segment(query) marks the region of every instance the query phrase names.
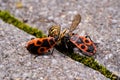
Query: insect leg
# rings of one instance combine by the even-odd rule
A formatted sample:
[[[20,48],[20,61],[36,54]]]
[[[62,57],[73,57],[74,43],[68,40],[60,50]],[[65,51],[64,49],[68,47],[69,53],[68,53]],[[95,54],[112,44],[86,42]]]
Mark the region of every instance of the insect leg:
[[[54,49],[55,48],[53,48],[51,53],[49,54],[53,55]]]

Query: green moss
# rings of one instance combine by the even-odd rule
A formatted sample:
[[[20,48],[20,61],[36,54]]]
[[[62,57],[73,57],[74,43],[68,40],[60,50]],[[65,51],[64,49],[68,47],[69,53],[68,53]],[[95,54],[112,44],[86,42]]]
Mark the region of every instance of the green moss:
[[[93,69],[98,71],[102,74],[108,78],[110,78],[112,80],[117,80],[118,76],[114,74],[108,70],[103,66],[98,63],[98,62],[94,60],[95,59],[91,57],[81,56],[77,54],[73,53],[65,53],[66,55],[79,62],[82,63],[87,66]],[[5,11],[1,11],[0,9],[0,18],[7,23],[12,24],[22,30],[24,30],[24,31],[37,37],[43,37],[46,36],[42,33],[43,32],[35,28],[33,28],[26,24],[20,21],[11,15],[10,16],[9,12]]]
[[[96,61],[95,60],[94,58],[85,56],[81,56],[77,54],[73,53],[68,53],[66,54],[65,52],[66,55],[70,57],[76,61],[77,61],[84,64],[85,65],[93,69],[98,71],[102,74],[108,78],[110,78],[112,80],[117,80],[119,77],[108,70],[103,66]]]
[[[37,29],[38,28],[33,28],[21,21],[9,14],[9,12],[5,11],[1,11],[0,9],[0,18],[4,21],[17,27],[22,30],[23,30],[28,33],[37,37],[43,37],[46,36],[42,33],[43,32]]]

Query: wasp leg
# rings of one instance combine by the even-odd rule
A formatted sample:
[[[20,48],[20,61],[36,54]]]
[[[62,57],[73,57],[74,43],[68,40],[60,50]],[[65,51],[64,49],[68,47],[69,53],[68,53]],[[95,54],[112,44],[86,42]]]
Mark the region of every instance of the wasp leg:
[[[56,58],[55,57],[55,55],[53,55],[54,49],[54,47],[51,52],[49,49],[50,54],[49,52],[50,57]]]
[[[52,52],[49,53],[52,55],[53,55],[54,49],[53,47]],[[50,51],[50,50],[49,49],[49,51]]]
[[[34,57],[35,60],[39,55],[37,53]]]

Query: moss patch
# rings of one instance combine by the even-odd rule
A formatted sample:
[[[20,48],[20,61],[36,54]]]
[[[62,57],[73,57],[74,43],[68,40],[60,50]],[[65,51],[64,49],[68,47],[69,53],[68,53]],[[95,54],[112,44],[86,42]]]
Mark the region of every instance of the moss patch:
[[[38,28],[33,28],[21,21],[9,14],[9,12],[5,11],[1,11],[0,9],[0,18],[4,21],[17,27],[22,30],[23,30],[28,33],[37,37],[43,37],[46,36],[42,33],[43,32],[37,29]]]
[[[103,66],[101,65],[91,57],[81,56],[77,54],[73,53],[65,53],[66,55],[79,62],[82,63],[87,66],[93,69],[98,71],[102,74],[108,78],[110,78],[112,80],[117,80],[118,79],[119,80],[117,75],[114,74],[108,70]],[[0,9],[0,18],[7,23],[12,24],[22,30],[23,30],[28,33],[37,37],[43,37],[46,36],[42,33],[43,32],[37,29],[38,28],[33,28],[21,21],[20,21],[13,16],[8,13],[10,12],[5,11],[1,11]]]
[[[81,56],[77,54],[73,53],[68,53],[66,54],[65,52],[66,55],[70,57],[76,61],[77,61],[84,64],[85,65],[93,69],[98,71],[102,74],[108,78],[110,78],[112,80],[116,80],[120,79],[119,77],[108,70],[103,66],[96,61],[95,62],[94,58],[85,56]]]

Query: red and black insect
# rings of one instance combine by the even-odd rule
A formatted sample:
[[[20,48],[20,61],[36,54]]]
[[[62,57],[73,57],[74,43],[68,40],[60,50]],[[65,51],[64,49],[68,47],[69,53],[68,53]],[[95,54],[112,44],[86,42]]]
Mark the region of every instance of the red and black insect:
[[[81,20],[81,16],[79,14],[75,15],[75,16],[70,27],[69,31],[66,29],[61,32],[60,31],[60,27],[58,26],[52,26],[49,30],[49,37],[43,38],[37,38],[33,39],[28,42],[26,47],[28,51],[32,53],[32,54],[36,54],[39,55],[44,54],[50,51],[50,49],[54,47],[58,49],[60,49],[64,51],[73,52],[74,47],[75,48],[78,48],[80,52],[81,52],[85,55],[90,56],[94,55],[96,52],[96,46],[89,36],[80,36],[76,34],[73,34],[72,31],[76,29],[76,28],[80,22]]]
[[[93,42],[89,36],[80,36],[77,34],[73,34],[75,35],[69,36],[70,35],[64,36],[62,43],[63,42],[66,44],[63,46],[66,46],[66,48],[69,52],[69,49],[71,53],[72,52],[74,48],[78,48],[80,52],[81,52],[85,55],[89,56],[93,56],[96,52],[96,46],[94,42]]]
[[[28,42],[26,47],[29,52],[33,54],[38,55],[47,54],[50,50],[52,48],[55,46],[57,39],[58,38],[51,37],[47,37],[45,38],[35,38],[29,41]]]

